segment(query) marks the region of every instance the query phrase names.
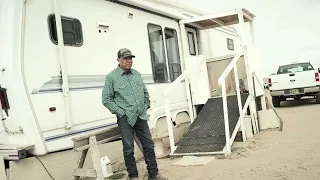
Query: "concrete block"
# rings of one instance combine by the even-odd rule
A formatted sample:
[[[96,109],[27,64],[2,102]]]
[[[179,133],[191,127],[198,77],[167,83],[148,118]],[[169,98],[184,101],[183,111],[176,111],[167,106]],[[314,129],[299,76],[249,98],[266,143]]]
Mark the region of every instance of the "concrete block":
[[[253,136],[253,132],[252,125],[251,116],[245,116],[243,117],[245,130],[247,139],[252,138]]]
[[[266,110],[258,111],[259,121],[260,129],[263,130],[267,129],[278,128],[279,126],[278,122],[278,118],[273,110],[274,109],[268,109]]]

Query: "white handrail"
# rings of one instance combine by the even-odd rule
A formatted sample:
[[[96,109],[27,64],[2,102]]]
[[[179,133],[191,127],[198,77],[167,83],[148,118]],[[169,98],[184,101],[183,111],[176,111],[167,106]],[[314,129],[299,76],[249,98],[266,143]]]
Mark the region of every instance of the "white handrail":
[[[236,90],[237,94],[238,106],[240,117],[242,134],[243,136],[243,140],[246,141],[244,124],[243,119],[243,113],[241,97],[240,92],[238,74],[237,63],[243,53],[243,46],[241,49],[232,60],[230,63],[219,78],[218,80],[218,84],[221,85],[222,89],[223,110],[224,116],[225,129],[226,143],[226,155],[227,155],[231,153],[231,143],[234,141],[231,141],[230,136],[229,120],[228,113],[227,97],[226,90],[226,84],[225,80],[227,76],[228,76],[232,69],[234,70],[234,74],[236,83]]]
[[[165,99],[165,103],[166,115],[168,131],[170,144],[171,153],[174,152],[176,147],[175,147],[173,131],[172,120],[171,116],[170,105],[168,96],[169,92],[170,92],[181,82],[185,79],[186,79],[188,75],[188,71],[186,69],[176,80],[171,83],[163,93],[163,95]],[[189,110],[190,112],[190,107]],[[191,111],[190,113],[192,113]]]
[[[225,128],[226,144],[227,153],[228,155],[231,151],[230,140],[230,132],[229,123],[228,112],[227,103],[226,90],[226,86],[224,81],[222,84],[222,91],[223,107],[224,116]]]
[[[241,128],[242,132],[245,132],[244,124],[243,120],[243,116],[242,111],[243,111],[241,98],[240,91],[239,83],[238,74],[238,70],[237,66],[234,66],[234,73],[236,84],[237,98],[238,102],[239,116],[240,114]],[[246,141],[246,137],[245,133],[242,133],[243,141]]]
[[[248,108],[251,100],[252,100],[252,96],[248,96],[248,97],[243,107],[243,110]],[[234,131],[231,137],[230,144],[233,144],[235,138],[237,134],[237,131]],[[243,119],[244,114],[245,116],[246,111],[242,111],[240,115],[240,119],[242,117]],[[235,129],[238,129],[240,125],[241,122],[239,124],[239,121],[236,125]],[[244,132],[243,135],[245,135]],[[239,120],[241,121],[241,119]]]
[[[186,69],[177,79],[170,84],[164,92],[163,94],[165,97],[168,96],[169,92],[170,92],[181,82],[188,76],[188,72]]]
[[[182,74],[170,84],[169,84],[167,88],[164,92],[163,95],[166,96],[181,82],[185,79],[190,75],[191,71],[187,70],[184,70]],[[201,64],[205,59],[205,58],[201,58],[201,59],[198,66],[194,69],[198,70],[201,66]]]
[[[194,118],[190,92],[189,85],[188,77],[189,77],[191,71],[185,70],[184,70],[182,74],[174,81],[169,85],[168,86],[163,93],[163,95],[165,99],[165,103],[166,115],[168,130],[170,145],[171,153],[173,153],[174,152],[176,147],[175,147],[173,131],[172,120],[171,116],[170,105],[168,95],[178,84],[184,80],[186,81],[185,83],[186,85],[188,102],[189,106],[189,116],[192,124]],[[205,59],[206,58],[202,58],[199,63],[199,65],[195,68],[198,69],[200,68],[202,63]]]
[[[222,85],[222,81],[224,81],[227,76],[231,71],[233,67],[234,67],[241,56],[242,54],[243,56],[243,49],[240,50],[242,51],[239,51],[227,67],[218,80],[219,85]]]

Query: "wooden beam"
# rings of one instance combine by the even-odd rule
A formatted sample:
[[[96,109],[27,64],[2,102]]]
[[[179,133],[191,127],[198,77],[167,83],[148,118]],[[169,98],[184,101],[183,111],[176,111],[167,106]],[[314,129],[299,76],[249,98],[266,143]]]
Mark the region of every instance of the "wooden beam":
[[[218,19],[209,19],[212,21],[220,25],[221,26],[225,26],[225,23],[222,21]]]
[[[182,20],[181,19],[180,24],[186,24],[194,22],[206,20],[210,19],[214,19],[227,16],[233,15],[237,15],[239,11],[238,10],[234,10],[232,11],[221,13],[215,14],[207,16],[202,16],[188,19],[184,20]]]
[[[253,18],[245,12],[243,11],[244,18],[245,17],[250,21],[248,22],[253,21]]]
[[[109,142],[110,142],[117,139],[121,138],[121,135],[117,135],[117,136],[112,137],[101,140],[97,142],[97,145],[103,144]],[[74,150],[79,152],[82,151],[83,151],[90,148],[90,147],[89,143],[88,145],[78,146],[76,147],[75,145]]]
[[[81,177],[85,177],[96,178],[97,176],[97,174],[95,170],[91,169],[75,169],[74,174],[73,172],[73,176]]]
[[[87,148],[86,150],[82,151],[81,155],[80,156],[79,160],[77,164],[78,164],[78,170],[82,168],[83,168],[83,167],[86,157],[88,150]],[[74,173],[74,180],[79,180],[80,178],[81,177],[77,176],[78,175]],[[75,171],[76,173],[77,168]]]
[[[89,138],[94,136],[100,144],[105,143],[109,141],[115,140],[115,137],[120,137],[121,134],[118,126],[114,127],[113,125],[113,127],[109,127],[105,128],[95,131],[87,133],[86,134],[77,136],[73,138],[72,139],[74,145],[74,149],[76,150],[81,147],[89,147]]]
[[[101,159],[97,143],[96,137],[94,136],[93,136],[89,138],[91,154],[92,159],[93,167],[96,173],[96,180],[104,180],[102,169],[100,162],[100,157]]]

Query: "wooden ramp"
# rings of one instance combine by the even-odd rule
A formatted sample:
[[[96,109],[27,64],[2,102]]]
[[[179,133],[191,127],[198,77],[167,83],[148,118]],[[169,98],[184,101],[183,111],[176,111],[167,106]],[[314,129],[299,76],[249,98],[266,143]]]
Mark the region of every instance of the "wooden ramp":
[[[214,98],[210,98],[206,103],[194,121],[190,126],[188,130],[184,135],[177,143],[177,147],[173,154],[174,155],[195,155],[212,153],[222,153],[224,148],[226,144],[225,129],[224,121],[223,104],[222,97],[218,97]],[[230,134],[230,138],[234,131],[239,120],[240,115],[239,112],[237,96],[235,95],[227,96],[228,111]],[[243,107],[248,97],[248,94],[241,94],[242,107]]]

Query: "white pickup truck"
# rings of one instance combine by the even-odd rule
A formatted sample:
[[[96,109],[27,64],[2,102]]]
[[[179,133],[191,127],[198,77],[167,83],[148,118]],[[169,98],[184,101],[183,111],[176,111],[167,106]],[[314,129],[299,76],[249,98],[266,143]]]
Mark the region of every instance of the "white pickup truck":
[[[286,101],[287,98],[293,98],[297,100],[304,96],[312,96],[316,99],[316,103],[320,104],[320,79],[319,81],[320,67],[316,71],[313,67],[310,62],[303,62],[299,63],[294,63],[281,66],[278,69],[277,74],[269,76],[269,87],[270,93],[272,97],[273,104],[275,107],[279,107],[281,101]]]

